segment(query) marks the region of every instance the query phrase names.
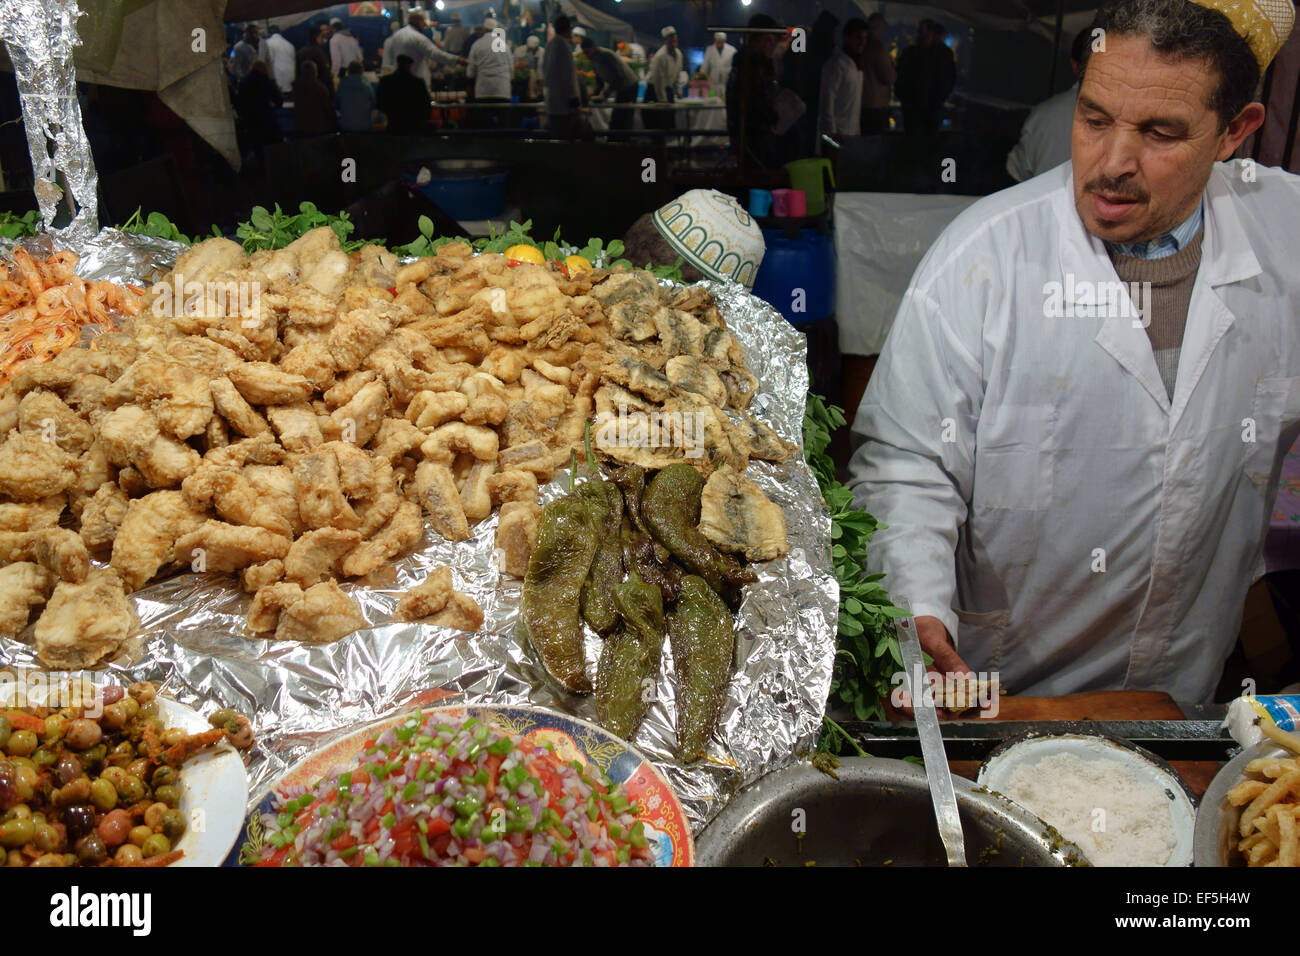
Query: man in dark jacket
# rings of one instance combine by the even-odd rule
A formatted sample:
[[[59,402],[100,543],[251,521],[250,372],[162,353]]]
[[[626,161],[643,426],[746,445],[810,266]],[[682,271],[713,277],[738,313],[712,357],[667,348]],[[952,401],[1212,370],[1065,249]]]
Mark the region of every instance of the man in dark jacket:
[[[423,133],[428,123],[430,106],[428,91],[423,82],[412,73],[413,60],[410,56],[402,55],[397,57],[397,71],[380,79],[378,90],[377,106],[388,118],[387,132],[398,134]]]
[[[623,59],[615,52],[606,48],[599,48],[588,35],[581,39],[581,50],[592,64],[596,77],[595,95],[599,97],[603,93],[617,104],[632,104],[636,102],[638,87],[637,76]],[[628,130],[632,128],[635,108],[617,108],[612,109],[609,124],[610,130]]]
[[[727,82],[726,101],[727,125],[732,144],[738,152],[741,165],[775,170],[792,158],[788,135],[778,134],[776,130],[779,119],[776,103],[780,88],[776,75],[775,54],[784,32],[778,21],[766,14],[756,14],[750,18],[748,27],[772,31],[748,34],[744,44],[735,57]]]
[[[895,90],[902,107],[904,132],[910,135],[934,136],[941,126],[943,105],[955,84],[955,60],[952,50],[944,44],[945,29],[934,20],[922,20],[918,29],[918,41],[903,51],[899,58]]]

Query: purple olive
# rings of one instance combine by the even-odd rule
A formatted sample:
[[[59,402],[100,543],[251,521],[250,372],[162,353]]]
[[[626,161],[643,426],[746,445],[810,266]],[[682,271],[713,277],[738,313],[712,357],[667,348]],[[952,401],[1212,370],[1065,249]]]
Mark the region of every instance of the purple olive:
[[[63,808],[63,821],[67,829],[69,839],[74,841],[95,829],[95,814],[92,807],[82,804],[78,804]]]
[[[81,761],[73,754],[64,752],[59,758],[55,768],[55,775],[60,785],[65,785],[84,775],[85,771]]]
[[[13,763],[0,758],[0,810],[7,810],[20,802],[17,790],[15,769]]]

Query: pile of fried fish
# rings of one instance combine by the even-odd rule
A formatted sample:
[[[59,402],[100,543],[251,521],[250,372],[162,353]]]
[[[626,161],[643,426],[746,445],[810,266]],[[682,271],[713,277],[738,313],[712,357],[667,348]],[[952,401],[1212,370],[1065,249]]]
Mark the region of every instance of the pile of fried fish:
[[[128,327],[19,373],[0,395],[0,637],[17,638],[30,624],[38,657],[50,668],[81,668],[115,657],[137,625],[128,595],[177,570],[236,573],[251,598],[247,624],[252,637],[330,642],[366,624],[359,608],[338,582],[378,583],[395,560],[420,548],[427,531],[458,542],[498,508],[497,546],[503,572],[524,576],[539,532],[538,488],[568,463],[594,418],[611,426],[594,432],[601,455],[651,470],[686,463],[716,486],[699,528],[725,550],[771,557],[784,552],[784,526],[773,524],[767,498],[742,474],[751,457],[783,461],[794,448],[745,411],[757,385],[711,299],[700,289],[662,288],[643,270],[573,275],[448,243],[431,256],[406,265],[378,244],[344,254],[332,230],[321,227],[278,251],[246,253],[235,242],[212,238],[184,254]],[[482,612],[442,567],[400,597],[398,616],[471,631],[482,627]],[[699,441],[655,444],[634,426],[658,416],[689,423]]]

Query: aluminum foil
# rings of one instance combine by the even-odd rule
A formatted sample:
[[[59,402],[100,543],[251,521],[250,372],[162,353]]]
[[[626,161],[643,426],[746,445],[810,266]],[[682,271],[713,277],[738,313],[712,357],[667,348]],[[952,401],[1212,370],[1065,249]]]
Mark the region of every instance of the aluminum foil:
[[[86,241],[97,233],[97,177],[90,145],[84,129],[77,93],[73,49],[80,43],[75,26],[81,13],[75,0],[5,0],[0,5],[0,32],[13,64],[34,175],[34,192],[46,227],[63,239]],[[77,210],[68,226],[57,230],[52,227],[66,187]],[[48,146],[55,145],[52,157]]]
[[[303,646],[243,637],[248,602],[233,575],[183,573],[131,595],[142,629],[110,668],[122,680],[164,680],[168,694],[205,712],[231,706],[249,715],[260,740],[248,758],[252,799],[299,759],[363,723],[442,697],[464,703],[535,704],[594,720],[594,702],[557,691],[515,638],[522,581],[499,573],[494,560],[495,513],[466,542],[450,543],[429,530],[419,551],[395,563],[387,580],[364,586],[343,582],[371,626],[331,645]],[[746,587],[737,618],[736,670],[708,758],[685,767],[676,762],[674,671],[668,644],[656,701],[632,743],[667,776],[697,830],[707,823],[737,789],[773,769],[792,763],[815,745],[830,684],[838,610],[838,589],[830,561],[830,522],[814,478],[798,453],[783,465],[754,461],[746,472],[786,513],[790,551],[784,558],[754,566],[760,581]],[[733,284],[706,283],[761,386],[750,410],[795,444],[800,444],[807,379],[804,337],[769,306]],[[389,622],[398,596],[440,564],[452,567],[455,587],[473,597],[485,611],[485,626],[474,635],[424,625]],[[0,667],[38,666],[30,646],[0,642]],[[568,492],[567,474],[540,490],[544,503]],[[144,243],[134,268],[151,268],[159,263]],[[600,639],[589,633],[587,656],[594,674]],[[103,250],[103,261],[128,261],[126,253]],[[122,239],[109,237],[100,244],[111,247]]]

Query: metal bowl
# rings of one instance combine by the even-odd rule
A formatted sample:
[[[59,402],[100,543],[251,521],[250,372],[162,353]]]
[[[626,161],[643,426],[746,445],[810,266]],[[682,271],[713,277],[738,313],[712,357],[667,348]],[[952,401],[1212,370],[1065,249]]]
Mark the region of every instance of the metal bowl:
[[[1193,843],[1193,865],[1197,867],[1244,867],[1247,863],[1235,849],[1239,838],[1237,830],[1242,808],[1230,806],[1226,799],[1228,791],[1244,779],[1246,765],[1254,759],[1267,757],[1288,758],[1295,755],[1267,740],[1243,751],[1223,766],[1214,778],[1202,797],[1197,815]]]
[[[696,840],[697,864],[717,866],[803,865],[836,866],[945,866],[946,858],[938,833],[924,769],[906,761],[874,758],[841,758],[836,780],[806,763],[768,774],[736,795]],[[963,778],[953,777],[965,839],[967,859],[972,866],[1058,866],[1087,863],[1081,852],[1041,820],[1019,807]]]

